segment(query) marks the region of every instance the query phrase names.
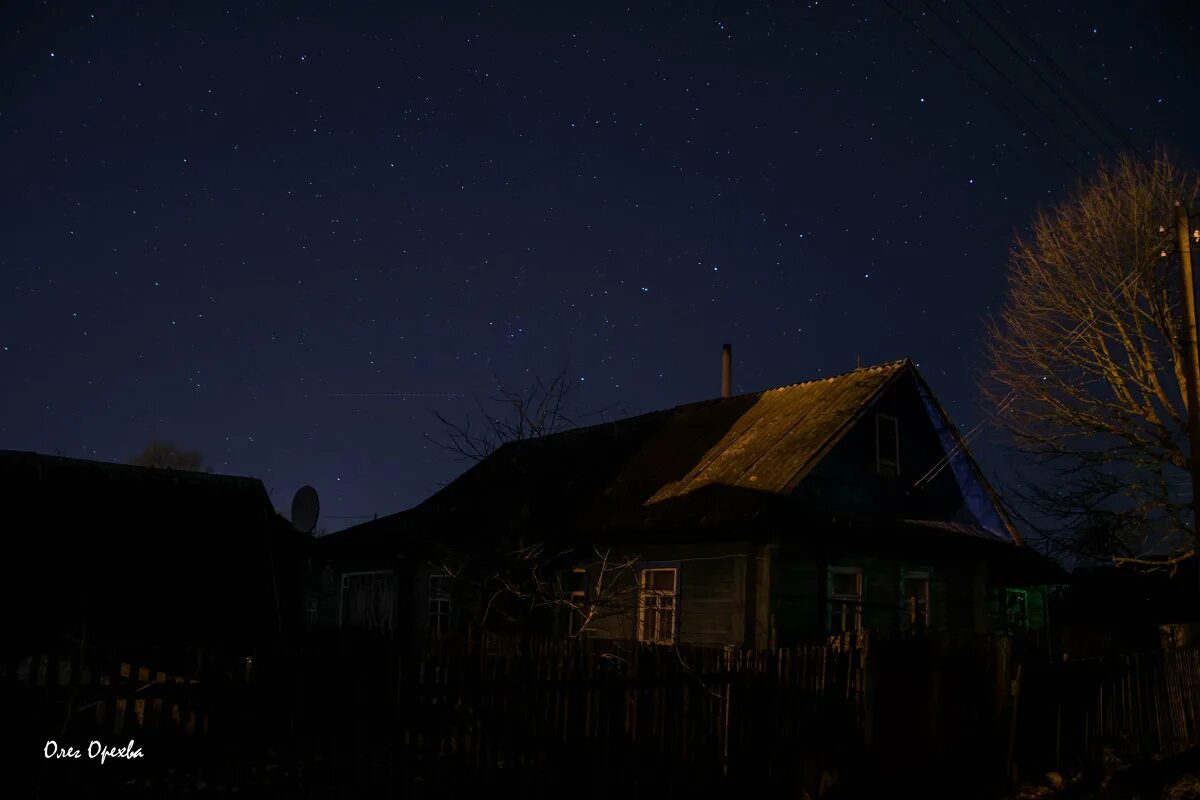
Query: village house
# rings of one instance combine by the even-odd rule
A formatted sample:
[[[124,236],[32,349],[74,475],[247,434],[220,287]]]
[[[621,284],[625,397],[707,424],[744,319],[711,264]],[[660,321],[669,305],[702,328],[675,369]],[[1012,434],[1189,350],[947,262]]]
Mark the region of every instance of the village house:
[[[4,646],[7,654],[18,657],[41,652],[79,654],[81,648],[96,648],[128,659],[139,653],[158,653],[165,663],[201,649],[248,655],[302,629],[302,579],[309,540],[276,512],[262,483],[257,479],[200,472],[142,467],[15,451],[0,451],[0,488],[8,530],[21,540],[20,558],[14,560],[3,583],[5,607],[10,611]]]
[[[728,363],[723,397],[504,445],[417,507],[318,539],[308,612],[314,624],[374,628],[398,637],[451,636],[488,621],[498,602],[525,609],[545,630],[656,643],[765,648],[812,641],[841,632],[869,629],[886,636],[930,631],[980,633],[1045,626],[1047,585],[1061,579],[1058,567],[1025,545],[956,430],[912,361],[902,360],[763,391],[729,397]]]

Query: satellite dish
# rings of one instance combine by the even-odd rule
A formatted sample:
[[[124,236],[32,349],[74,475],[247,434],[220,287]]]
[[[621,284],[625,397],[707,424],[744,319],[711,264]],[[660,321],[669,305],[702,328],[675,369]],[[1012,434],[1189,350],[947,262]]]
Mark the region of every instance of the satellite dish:
[[[293,525],[297,530],[303,533],[311,533],[316,525],[319,512],[319,499],[316,491],[312,486],[306,485],[298,489],[293,499],[291,511],[291,517]]]

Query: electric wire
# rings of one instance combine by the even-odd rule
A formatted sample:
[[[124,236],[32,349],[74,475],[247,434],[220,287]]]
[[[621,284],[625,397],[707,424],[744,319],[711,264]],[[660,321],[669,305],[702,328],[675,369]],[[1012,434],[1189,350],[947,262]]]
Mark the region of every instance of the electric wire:
[[[973,42],[961,33],[938,12],[921,0],[921,5],[973,53],[997,74],[1069,141],[1077,149],[1092,161],[1098,161],[1096,155],[1077,141],[1073,134],[1061,125]],[[938,51],[974,82],[1021,128],[1036,138],[1043,139],[1021,116],[996,96],[980,78],[938,42],[918,23],[888,0],[882,2],[910,25]],[[1084,125],[1100,144],[1114,150],[1112,144],[1092,126],[1075,104],[1034,69],[1011,42],[967,0],[963,0],[969,10],[984,23],[988,30],[1025,64]],[[959,437],[950,451],[914,484],[916,488],[934,479],[983,428],[987,421],[981,421],[963,436]],[[1088,319],[1080,322],[1055,353],[1060,354],[1100,320],[1103,312],[1091,314]],[[1105,312],[1109,310],[1108,305],[1138,274],[1136,267],[1116,286],[1110,289],[1103,303]],[[1017,394],[1017,387],[1012,387],[998,405],[1000,414],[1005,412]],[[1079,168],[1055,148],[1054,152],[1073,172]],[[1162,180],[1151,167],[1148,172],[1157,182]],[[1126,190],[1136,207],[1139,199]],[[1118,130],[1118,138],[1128,147],[1128,142]],[[1052,64],[1055,70],[1065,76],[1058,64]],[[1022,34],[1032,42],[1031,37],[1021,29]],[[1087,102],[1086,94],[1076,91]],[[1012,25],[1011,15],[1003,8]],[[1106,122],[1115,131],[1116,126]]]

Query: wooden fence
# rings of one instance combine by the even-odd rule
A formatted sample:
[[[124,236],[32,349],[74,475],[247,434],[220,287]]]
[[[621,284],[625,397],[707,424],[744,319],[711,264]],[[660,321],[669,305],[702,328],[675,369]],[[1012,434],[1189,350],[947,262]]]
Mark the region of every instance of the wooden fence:
[[[1200,745],[1200,648],[1192,646],[1137,654],[1023,664],[1016,687],[1020,695],[1015,760],[1026,774],[1050,769],[1079,768],[1101,762],[1106,751],[1125,758],[1147,759],[1180,754]]]
[[[864,647],[849,639],[827,646],[752,652],[624,645],[615,643],[529,642],[505,653],[451,643],[407,659],[381,642],[343,637],[317,644],[306,656],[305,703],[300,728],[308,738],[303,747],[323,768],[312,780],[325,787],[341,785],[352,775],[356,792],[440,796],[486,784],[511,790],[562,787],[578,795],[703,796],[728,784],[786,786],[793,794],[826,781],[852,761],[861,723]]]
[[[0,662],[0,687],[19,741],[122,744],[132,738],[146,751],[145,760],[103,767],[32,759],[27,777],[42,795],[108,796],[119,790],[150,796],[192,796],[207,789],[308,797],[449,797],[476,793],[482,784],[506,792],[568,790],[575,796],[702,797],[737,791],[813,797],[872,775],[888,781],[956,768],[977,783],[1096,763],[1107,749],[1145,757],[1176,754],[1200,744],[1200,647],[1067,662],[1016,647],[1004,636],[963,640],[838,638],[825,645],[761,651],[658,647],[609,642],[471,640],[433,643],[413,654],[384,639],[333,631],[314,635],[298,647],[251,662],[241,658],[210,661],[197,674],[178,674],[144,661],[43,654]]]
[[[164,672],[151,666],[128,661],[94,661],[88,664],[77,654],[42,653],[12,660],[0,669],[0,679],[17,692],[25,704],[35,711],[42,732],[77,733],[81,731],[119,737],[132,729],[139,732],[174,729],[186,735],[204,731],[207,724],[205,688],[194,678]]]
[[[254,670],[253,660],[202,655],[192,662],[198,672],[169,672],[159,666],[179,667],[179,659],[156,659],[153,655],[125,660],[109,652],[76,649],[0,659],[0,707],[4,708],[5,741],[16,744],[5,784],[19,796],[109,797],[115,794],[143,793],[147,796],[185,796],[199,787],[223,790],[262,782],[250,777],[264,767],[262,744],[280,733],[278,692],[249,680]],[[114,750],[125,746],[132,740],[143,754],[139,759],[93,757],[88,751],[92,741]],[[80,751],[80,758],[47,758],[45,753],[61,753],[69,748]]]

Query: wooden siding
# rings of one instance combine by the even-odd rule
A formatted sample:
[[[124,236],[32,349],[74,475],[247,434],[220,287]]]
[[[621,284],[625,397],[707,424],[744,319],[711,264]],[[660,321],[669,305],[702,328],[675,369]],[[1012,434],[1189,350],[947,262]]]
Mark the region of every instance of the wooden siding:
[[[678,567],[677,634],[679,643],[700,646],[735,646],[761,649],[820,641],[829,631],[829,567],[851,567],[863,570],[862,627],[886,635],[906,632],[910,629],[903,579],[907,573],[920,572],[929,575],[930,629],[935,632],[984,633],[1005,630],[1004,589],[989,585],[985,563],[931,556],[866,555],[860,547],[840,546],[783,548],[736,541],[646,545],[637,552],[641,563]],[[397,575],[398,606],[396,635],[423,638],[428,634],[428,579],[433,569],[424,563],[411,574],[400,562],[345,558],[322,569],[313,584],[318,602],[316,624],[338,626],[342,574],[392,568]],[[627,610],[593,622],[591,635],[604,639],[636,639],[636,592],[627,586],[621,589]],[[465,586],[453,586],[450,628],[458,634],[481,621],[482,601]],[[1029,628],[1045,626],[1045,587],[1026,586]],[[565,610],[545,630],[567,631]]]
[[[720,645],[738,643],[743,640],[746,606],[747,555],[743,552],[704,560],[684,561],[681,565],[679,638],[681,642],[697,645]]]
[[[752,572],[750,564],[758,553],[747,542],[715,542],[668,545],[649,545],[638,550],[639,563],[677,567],[679,571],[679,590],[677,609],[678,641],[683,644],[708,646],[743,645],[747,632],[747,614],[761,607],[765,617],[769,619],[769,595],[760,588],[757,577],[752,585],[748,582]],[[613,616],[595,623],[597,638],[635,639],[636,594],[629,599],[629,613]],[[769,568],[762,580],[769,581]]]
[[[929,578],[930,629],[935,632],[980,633],[999,629],[995,594],[989,610],[984,564],[931,558],[888,558],[869,556],[849,550],[834,550],[823,559],[810,555],[777,558],[773,566],[772,607],[777,645],[784,646],[818,640],[829,632],[828,593],[829,569],[842,567],[862,569],[862,626],[880,633],[893,634],[909,631],[909,616],[904,595],[904,575],[914,572],[926,573]],[[1040,587],[1029,587],[1031,623],[1035,613],[1034,594]],[[1040,598],[1035,610],[1038,615],[1044,615]]]
[[[336,627],[340,625],[342,579],[345,574],[395,570],[395,559],[384,559],[365,557],[351,557],[324,562],[315,572],[310,584],[307,609],[311,609],[315,601],[316,616],[309,621],[320,626]]]
[[[826,628],[823,607],[825,592],[825,569],[814,560],[786,559],[782,558],[775,564],[776,584],[774,593],[777,642],[781,644],[814,640],[823,636]]]
[[[914,490],[912,485],[943,457],[945,451],[922,400],[912,374],[899,377],[804,480],[793,495],[798,499],[831,512],[850,512],[879,516],[922,519],[952,519],[965,502],[952,470],[945,469],[927,485]],[[876,414],[886,414],[899,420],[899,476],[879,475],[876,463]]]
[[[744,646],[759,649],[770,649],[776,647],[776,636],[772,594],[776,580],[775,567],[778,555],[778,547],[771,545],[757,547],[754,551],[754,559],[751,563],[754,577],[754,587],[752,592],[753,612],[749,625],[753,635],[748,637]]]
[[[316,613],[308,618],[310,624],[319,627],[340,627],[342,622],[342,584],[344,575],[378,572],[384,572],[392,575],[396,601],[392,606],[395,617],[390,626],[392,635],[402,639],[410,635],[417,621],[414,615],[425,610],[425,595],[421,595],[418,607],[413,579],[403,561],[395,558],[371,557],[362,556],[333,559],[319,565],[313,570],[309,585],[306,610],[312,610]]]

